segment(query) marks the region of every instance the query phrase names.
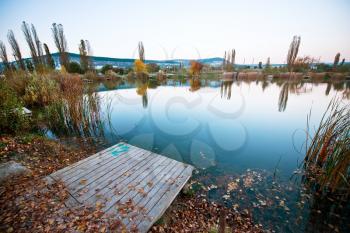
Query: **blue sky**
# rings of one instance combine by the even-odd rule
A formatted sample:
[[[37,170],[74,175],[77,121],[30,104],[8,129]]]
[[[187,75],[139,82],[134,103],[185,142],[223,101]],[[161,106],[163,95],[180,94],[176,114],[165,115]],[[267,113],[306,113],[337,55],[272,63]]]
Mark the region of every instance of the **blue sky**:
[[[175,1],[165,0],[125,1],[62,0],[58,1],[22,0],[0,0],[0,40],[4,41],[9,49],[6,37],[8,29],[13,29],[25,56],[30,56],[21,29],[21,24],[23,20],[36,26],[40,40],[48,44],[52,52],[56,51],[50,29],[53,22],[63,24],[70,52],[78,52],[78,44],[81,39],[89,39],[95,56],[124,57],[135,57],[138,40],[144,42],[147,59],[189,58],[193,59],[218,56],[222,57],[225,50],[235,48],[237,62],[249,64],[261,61],[265,62],[267,57],[271,57],[271,62],[276,63],[284,62],[289,45],[293,35],[300,35],[302,39],[300,51],[300,55],[310,55],[325,61],[332,61],[337,52],[350,61],[350,0],[295,0],[291,1],[283,0],[248,0],[244,1],[230,0],[202,1],[179,0]]]

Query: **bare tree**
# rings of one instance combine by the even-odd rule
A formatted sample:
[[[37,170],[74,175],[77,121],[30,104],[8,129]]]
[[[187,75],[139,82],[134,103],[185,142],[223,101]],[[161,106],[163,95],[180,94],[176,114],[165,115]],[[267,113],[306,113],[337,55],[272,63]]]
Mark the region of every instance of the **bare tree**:
[[[287,56],[287,67],[289,72],[291,73],[293,70],[294,63],[297,57],[299,49],[301,39],[300,36],[294,36],[292,42],[291,42],[289,50]]]
[[[269,69],[271,66],[270,61],[270,57],[268,57],[265,65],[265,69]]]
[[[60,61],[61,65],[68,69],[69,64],[69,60],[67,44],[63,29],[63,26],[60,24],[53,23],[52,26],[52,31],[55,44],[59,52],[60,57]]]
[[[90,70],[94,70],[95,69],[94,64],[92,60],[93,52],[89,41],[87,40],[85,40],[85,44],[87,48],[88,57],[89,59],[88,58],[89,62],[89,68]]]
[[[226,51],[225,50],[223,61],[223,71],[226,67],[226,59],[227,59],[226,55]]]
[[[232,50],[231,59],[231,65],[234,71],[235,62],[235,58],[236,54],[235,49]]]
[[[23,70],[25,70],[25,64],[22,58],[22,54],[21,53],[20,48],[12,30],[9,30],[7,37],[12,49],[13,53],[13,55],[17,63],[19,68]]]
[[[226,71],[230,71],[234,70],[235,58],[236,53],[234,49],[230,50],[232,51],[228,50],[230,51],[225,51],[223,62],[223,69]]]
[[[37,52],[34,41],[33,40],[31,32],[28,24],[24,21],[22,23],[22,30],[24,34],[26,41],[30,50],[31,55],[34,65],[40,64],[39,63],[39,61]]]
[[[53,58],[46,43],[43,44],[45,50],[46,62],[47,66],[52,68],[55,69],[55,63]]]
[[[81,66],[85,73],[87,71],[89,67],[88,64],[88,54],[87,49],[85,43],[86,42],[82,39],[80,42],[79,48],[80,58],[80,62]]]
[[[86,72],[87,70],[91,70],[94,68],[92,62],[91,57],[91,53],[92,53],[90,45],[88,40],[81,40],[79,47],[80,57],[80,62],[82,69]]]
[[[337,53],[334,59],[333,68],[334,72],[335,71],[340,59],[340,53]]]
[[[8,59],[6,48],[3,42],[1,40],[0,42],[0,57],[6,70],[9,70],[10,69],[10,65]]]
[[[143,41],[139,42],[138,46],[139,58],[143,63],[145,60],[144,47],[142,42]]]

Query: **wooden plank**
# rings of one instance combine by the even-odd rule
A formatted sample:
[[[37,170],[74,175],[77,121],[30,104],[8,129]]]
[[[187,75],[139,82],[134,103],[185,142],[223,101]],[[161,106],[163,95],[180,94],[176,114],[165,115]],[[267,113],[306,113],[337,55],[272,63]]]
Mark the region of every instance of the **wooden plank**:
[[[193,169],[192,167],[188,166],[181,174],[176,180],[174,185],[169,186],[165,193],[163,192],[162,191],[163,194],[160,199],[156,200],[154,197],[149,203],[153,203],[153,208],[147,213],[147,217],[143,219],[142,220],[138,225],[138,227],[139,231],[143,232],[147,232],[152,225],[163,215],[166,210],[171,204],[177,195],[178,194],[189,179],[192,173]]]
[[[143,151],[141,153],[136,156],[138,157],[133,158],[132,161],[129,161],[128,165],[123,167],[120,169],[115,169],[103,179],[95,182],[91,184],[89,184],[87,192],[86,192],[81,195],[80,193],[76,192],[75,191],[73,195],[81,201],[85,201],[94,195],[103,196],[105,193],[110,191],[112,185],[116,185],[114,184],[122,181],[124,177],[121,177],[129,171],[130,167],[136,166],[142,162],[145,163],[149,160],[146,159],[150,156],[151,152]]]
[[[129,153],[127,152],[123,154],[120,154],[117,158],[110,155],[108,155],[112,158],[108,160],[106,160],[102,163],[95,166],[92,166],[89,170],[85,170],[84,172],[79,173],[75,176],[65,181],[66,185],[70,188],[84,188],[84,186],[89,184],[110,171],[119,167],[126,164],[130,159],[130,156],[134,156],[141,153],[145,153],[143,151],[139,150],[137,151],[133,151]],[[87,181],[83,184],[81,184],[81,180],[83,180],[83,179]]]
[[[133,204],[139,207],[139,208],[144,209],[147,213],[150,209],[147,208],[152,207],[153,207],[153,201],[151,204],[150,201],[153,200],[162,194],[162,190],[165,190],[169,187],[168,182],[170,178],[179,176],[183,171],[185,169],[182,163],[177,162],[177,164],[164,176],[159,180],[157,184],[153,186],[151,190],[148,192],[148,196],[153,197],[148,199],[144,198],[140,199],[135,203]],[[143,215],[140,215],[135,218],[134,218],[132,222],[128,219],[126,219],[122,222],[130,227],[135,224],[139,223],[144,217],[144,213]]]
[[[113,156],[113,155],[109,153],[114,151],[113,150],[106,152],[103,156],[95,158],[93,161],[89,161],[83,164],[76,168],[72,171],[65,173],[62,174],[59,178],[63,181],[69,183],[73,182],[72,181],[72,180],[76,180],[80,177],[87,173],[91,172],[95,169],[105,164],[110,162],[112,160],[117,160],[121,159],[122,155],[123,155],[127,153],[135,153],[133,152],[141,149],[135,148],[131,148],[127,151],[123,152],[117,156]]]
[[[57,176],[68,171],[73,169],[86,162],[86,161],[94,159],[94,158],[102,155],[108,151],[112,150],[117,147],[118,147],[119,144],[123,144],[121,143],[119,143],[111,147],[105,149],[93,155],[79,161],[71,165],[57,171],[51,174],[52,177],[52,175]]]
[[[126,176],[118,180],[114,180],[106,187],[101,191],[99,192],[99,196],[93,196],[89,199],[86,201],[92,202],[96,202],[99,198],[101,201],[101,195],[107,201],[106,205],[102,210],[106,210],[118,200],[120,196],[121,195],[126,192],[126,190],[130,189],[129,185],[131,181],[132,181],[137,178],[138,175],[146,170],[149,166],[149,165],[154,163],[164,158],[161,158],[151,153],[148,160],[143,160],[139,163],[131,167],[137,170],[129,176]],[[122,194],[118,195],[116,195],[115,192],[116,190]],[[129,169],[126,169],[126,171],[130,171],[130,167]]]
[[[167,159],[166,159],[164,165],[165,163],[164,167],[159,166],[153,175],[145,177],[139,185],[138,185],[136,190],[129,190],[128,194],[124,195],[124,197],[117,202],[120,203],[124,203],[130,199],[131,199],[134,204],[135,208],[136,206],[136,211],[138,211],[143,208],[138,208],[138,203],[139,203],[141,199],[149,198],[153,198],[149,195],[150,190],[155,187],[156,187],[159,181],[165,176],[174,170],[176,170],[177,163],[175,160]],[[123,220],[124,224],[127,225],[128,221],[128,219],[133,217],[134,213],[129,213]],[[116,205],[110,207],[105,213],[110,214],[115,213],[116,207]],[[141,193],[136,191],[139,187],[143,189],[145,194],[147,194],[146,197]],[[151,182],[151,185],[149,185],[149,182]]]
[[[134,189],[130,189],[126,188],[122,190],[124,192],[118,196],[120,197],[115,197],[113,202],[106,208],[106,213],[114,213],[116,209],[115,207],[116,203],[122,203],[128,200],[133,198],[138,195],[141,197],[145,198],[142,193],[139,192],[141,188],[144,190],[144,194],[147,194],[147,187],[146,189],[148,183],[153,181],[154,182],[153,178],[157,177],[162,172],[162,170],[165,175],[168,171],[167,167],[172,166],[174,166],[176,162],[165,158],[162,160],[158,160],[157,163],[153,164],[151,168],[153,171],[151,172],[147,171],[149,168],[145,171],[140,174],[137,178],[129,183],[129,184],[134,186],[135,188]]]

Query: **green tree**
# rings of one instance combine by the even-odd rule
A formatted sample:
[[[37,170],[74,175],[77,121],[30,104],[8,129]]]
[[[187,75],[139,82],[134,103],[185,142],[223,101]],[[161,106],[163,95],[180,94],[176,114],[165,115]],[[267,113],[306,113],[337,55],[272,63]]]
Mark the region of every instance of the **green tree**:
[[[109,64],[104,65],[101,69],[101,73],[104,74],[109,70],[113,70],[113,66]]]
[[[82,74],[83,72],[83,71],[79,63],[77,62],[73,62],[75,61],[71,62],[70,61],[68,68],[68,72],[71,73],[75,73]]]

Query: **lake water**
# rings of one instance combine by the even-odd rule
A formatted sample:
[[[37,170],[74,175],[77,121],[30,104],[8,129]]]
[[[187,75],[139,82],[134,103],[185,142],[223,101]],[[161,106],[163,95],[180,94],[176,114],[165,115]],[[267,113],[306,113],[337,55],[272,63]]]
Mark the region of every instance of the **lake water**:
[[[132,144],[193,165],[198,168],[208,168],[213,167],[227,171],[241,172],[249,168],[257,168],[273,171],[277,165],[282,175],[287,177],[292,173],[303,158],[304,154],[300,152],[304,144],[307,115],[311,112],[311,125],[317,126],[331,99],[335,96],[343,97],[347,83],[338,84],[338,92],[332,85],[324,83],[320,84],[305,83],[293,84],[280,84],[265,82],[238,82],[214,80],[207,80],[196,83],[188,80],[184,82],[169,80],[159,86],[137,82],[132,84],[124,83],[114,86],[118,89],[99,92],[105,106],[111,105],[111,124],[117,137],[107,137],[113,143],[121,139],[125,140]],[[107,89],[101,83],[100,90]]]
[[[283,83],[264,81],[243,82],[216,80],[168,80],[159,83],[154,80],[108,82],[97,86],[98,94],[101,98],[102,114],[110,111],[109,122],[105,122],[104,133],[109,145],[122,140],[131,144],[195,166],[198,170],[194,176],[198,186],[203,187],[208,198],[245,210],[251,211],[256,221],[278,232],[313,232],[325,229],[314,227],[321,221],[327,231],[336,229],[328,226],[329,222],[334,224],[335,220],[330,220],[329,215],[321,218],[317,214],[330,208],[331,204],[321,207],[315,207],[316,199],[299,183],[294,183],[290,179],[304,158],[307,117],[311,112],[310,126],[317,127],[323,114],[332,98],[339,97],[345,103],[349,103],[350,83]],[[347,221],[348,215],[336,219],[347,229],[348,225]]]

